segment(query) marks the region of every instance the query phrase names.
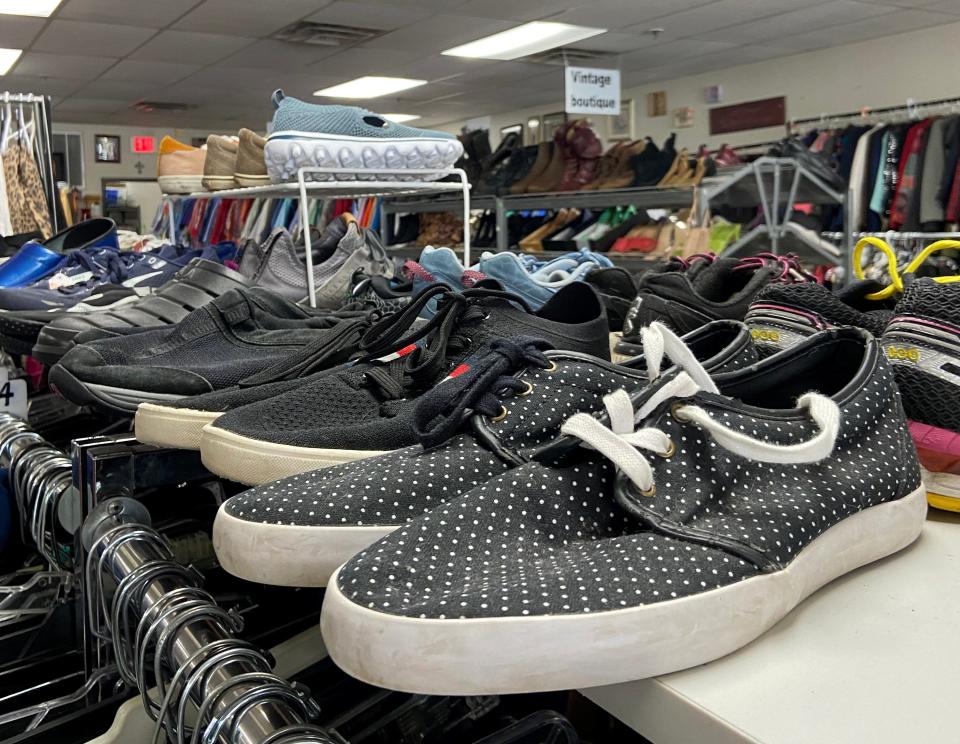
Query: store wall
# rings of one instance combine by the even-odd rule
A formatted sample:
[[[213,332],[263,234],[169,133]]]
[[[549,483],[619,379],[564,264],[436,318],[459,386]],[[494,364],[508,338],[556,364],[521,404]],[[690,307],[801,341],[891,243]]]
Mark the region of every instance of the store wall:
[[[154,136],[158,147],[163,136],[168,134],[181,141],[188,143],[195,137],[207,137],[209,130],[180,129],[141,127],[136,128],[106,125],[76,124],[55,121],[52,128],[54,133],[80,133],[81,137],[84,168],[84,186],[82,190],[84,195],[100,195],[102,178],[118,179],[156,178],[157,154],[136,154],[132,152],[132,136],[137,135]],[[95,160],[94,137],[99,134],[121,136],[121,163],[102,163]],[[136,192],[141,200],[141,219],[144,227],[149,225],[159,203],[159,197],[152,196],[154,190],[143,189]]]
[[[960,96],[960,84],[951,63],[960,31],[960,22],[859,43],[784,57],[641,86],[622,91],[622,100],[632,99],[634,103],[634,137],[651,136],[659,142],[672,131],[678,132],[678,145],[692,147],[705,143],[714,148],[725,142],[736,145],[779,139],[783,136],[783,126],[720,135],[710,135],[708,112],[712,106],[704,103],[704,88],[719,84],[724,88],[721,106],[784,95],[786,99],[787,119],[817,117],[824,113],[837,113],[905,104],[907,97],[919,101]],[[563,90],[558,90],[556,104],[490,116],[491,142],[498,142],[500,128],[526,121],[531,117],[563,110]],[[667,115],[653,118],[646,117],[646,94],[661,90],[667,93]],[[695,109],[694,125],[690,128],[674,129],[671,112],[686,105]],[[608,124],[605,117],[595,117],[593,121],[600,136],[605,137]],[[465,122],[457,121],[437,128],[456,133]],[[663,54],[669,54],[670,47],[667,43]]]

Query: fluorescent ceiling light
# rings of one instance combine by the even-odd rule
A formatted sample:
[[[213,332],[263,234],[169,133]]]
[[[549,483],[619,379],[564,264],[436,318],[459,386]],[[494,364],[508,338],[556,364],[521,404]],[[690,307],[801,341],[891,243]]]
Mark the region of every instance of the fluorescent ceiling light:
[[[443,51],[442,55],[503,60],[514,59],[568,44],[606,32],[608,29],[579,26],[564,23],[535,21],[456,47]]]
[[[22,49],[16,49],[0,48],[0,76],[6,75],[16,62],[22,53]]]
[[[351,81],[317,91],[313,95],[343,98],[374,98],[424,85],[427,80],[373,76],[364,76]]]
[[[381,116],[387,120],[397,123],[401,123],[416,120],[421,118],[421,116],[417,115],[394,113],[384,114]]]
[[[0,0],[0,14],[28,16],[42,17],[46,17],[50,16],[62,0]]]

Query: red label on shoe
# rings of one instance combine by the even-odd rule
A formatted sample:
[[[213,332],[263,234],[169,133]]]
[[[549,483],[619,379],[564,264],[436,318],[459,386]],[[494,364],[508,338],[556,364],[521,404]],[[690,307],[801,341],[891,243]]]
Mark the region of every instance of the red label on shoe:
[[[417,344],[413,343],[393,353],[375,359],[372,361],[389,362],[401,358],[410,354],[417,348]]]

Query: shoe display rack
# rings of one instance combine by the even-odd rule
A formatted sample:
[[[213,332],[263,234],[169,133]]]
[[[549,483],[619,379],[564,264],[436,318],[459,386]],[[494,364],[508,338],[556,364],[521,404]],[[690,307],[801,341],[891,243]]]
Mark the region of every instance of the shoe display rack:
[[[279,198],[298,197],[301,223],[308,224],[308,197],[316,197],[326,199],[353,199],[367,197],[395,198],[402,196],[455,193],[464,217],[464,246],[465,262],[470,263],[469,217],[471,209],[470,185],[463,169],[451,169],[440,171],[436,169],[389,169],[306,167],[298,169],[297,180],[293,182],[179,195],[164,194],[165,203],[186,199],[214,199]],[[308,290],[311,306],[315,306],[315,286],[314,281],[311,230],[303,230]],[[424,180],[428,176],[438,175],[457,177],[455,181]],[[170,223],[170,241],[176,243],[176,230],[172,217]]]
[[[846,264],[851,250],[850,238],[844,233],[840,246],[782,216],[789,215],[796,204],[845,205],[845,195],[829,186],[815,173],[794,159],[764,156],[746,165],[722,169],[717,176],[706,178],[696,187],[664,188],[651,187],[543,193],[481,197],[483,203],[474,198],[473,209],[493,209],[497,215],[497,250],[508,250],[507,216],[511,211],[559,209],[565,207],[598,208],[632,205],[642,209],[672,209],[690,207],[696,202],[700,220],[715,206],[760,207],[764,220],[724,251],[727,255],[738,255],[752,248],[783,253],[795,253],[802,258],[820,263]],[[460,198],[447,196],[410,200],[393,196],[383,201],[383,213],[458,211],[462,205]],[[618,262],[630,254],[610,254],[611,259]]]

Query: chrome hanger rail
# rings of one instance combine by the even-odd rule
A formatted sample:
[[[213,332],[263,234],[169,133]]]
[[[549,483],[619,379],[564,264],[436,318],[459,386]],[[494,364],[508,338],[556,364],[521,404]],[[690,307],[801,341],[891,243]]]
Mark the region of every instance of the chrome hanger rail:
[[[152,741],[161,741],[161,733],[177,744],[335,744],[334,740],[310,722],[320,712],[307,690],[272,673],[269,655],[235,636],[241,628],[240,616],[218,606],[211,595],[201,588],[200,574],[178,563],[165,539],[150,527],[150,515],[138,501],[123,497],[103,501],[89,514],[81,529],[81,539],[87,555],[84,571],[87,622],[92,633],[112,646],[121,679],[140,690],[146,712],[156,724]],[[157,690],[156,698],[149,691],[153,684]]]

